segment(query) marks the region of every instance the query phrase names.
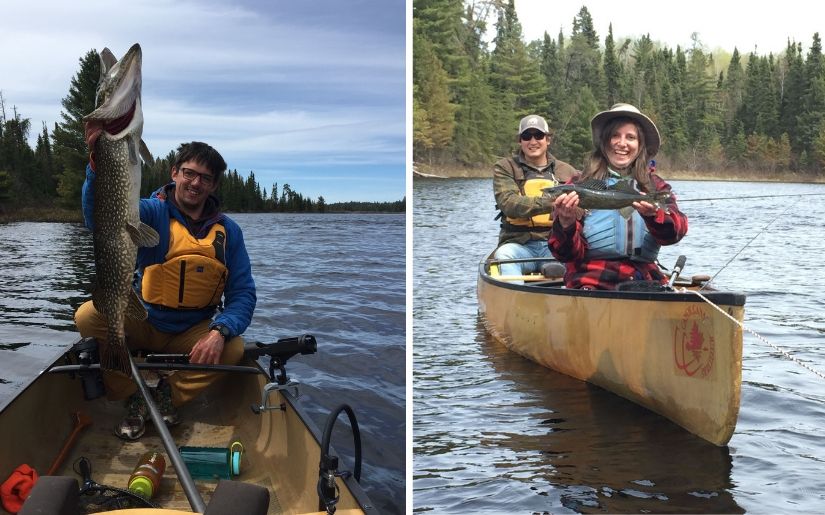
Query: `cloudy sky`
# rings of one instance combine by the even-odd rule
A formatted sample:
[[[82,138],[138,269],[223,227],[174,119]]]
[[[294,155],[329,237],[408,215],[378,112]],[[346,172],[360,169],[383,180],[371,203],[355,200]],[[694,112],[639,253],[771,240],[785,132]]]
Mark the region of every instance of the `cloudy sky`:
[[[515,6],[527,42],[543,37],[544,32],[555,38],[561,28],[566,38],[572,34],[572,20],[585,5],[593,18],[596,31],[602,43],[608,32],[608,25],[612,22],[614,37],[624,36],[634,38],[646,34],[674,49],[678,43],[684,49],[692,46],[691,33],[698,32],[700,40],[709,51],[718,48],[731,52],[736,46],[741,54],[755,51],[760,55],[777,54],[784,51],[789,38],[803,44],[804,52],[809,48],[814,32],[820,32],[820,38],[825,37],[825,6],[820,2],[801,0],[768,1],[764,0],[694,0],[688,1],[636,0],[620,4],[612,0],[516,0]]]
[[[220,150],[230,167],[245,176],[253,170],[259,183],[268,190],[275,181],[314,199],[321,194],[329,202],[353,200],[394,201],[405,196],[405,0],[314,0],[310,2],[283,0],[136,0],[131,2],[32,0],[4,3],[0,25],[0,85],[8,117],[13,109],[32,122],[32,144],[44,121],[50,129],[60,120],[61,104],[86,52],[109,47],[119,58],[136,41],[143,49],[143,104],[145,122],[143,138],[155,156],[164,156],[183,141],[202,140]]]

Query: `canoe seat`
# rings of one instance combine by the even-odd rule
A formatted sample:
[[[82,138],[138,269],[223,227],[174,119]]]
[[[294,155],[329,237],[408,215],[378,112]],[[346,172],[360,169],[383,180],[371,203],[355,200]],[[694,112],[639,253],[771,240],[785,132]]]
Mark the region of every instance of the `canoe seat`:
[[[267,515],[270,499],[269,491],[264,487],[239,481],[220,480],[203,515],[235,515],[239,514],[250,515]]]
[[[566,269],[564,264],[556,261],[546,263],[541,266],[541,272],[544,277],[549,278],[560,278],[564,276]]]
[[[40,476],[18,514],[19,515],[79,515],[79,487],[76,479],[66,476]]]

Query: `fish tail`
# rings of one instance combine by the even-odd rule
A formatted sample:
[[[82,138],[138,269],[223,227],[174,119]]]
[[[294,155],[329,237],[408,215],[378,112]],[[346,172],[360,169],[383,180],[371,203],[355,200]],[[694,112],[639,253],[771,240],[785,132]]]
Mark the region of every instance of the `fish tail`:
[[[101,369],[120,372],[131,377],[131,368],[129,360],[129,355],[125,343],[119,344],[114,344],[108,342],[101,346],[100,361]]]

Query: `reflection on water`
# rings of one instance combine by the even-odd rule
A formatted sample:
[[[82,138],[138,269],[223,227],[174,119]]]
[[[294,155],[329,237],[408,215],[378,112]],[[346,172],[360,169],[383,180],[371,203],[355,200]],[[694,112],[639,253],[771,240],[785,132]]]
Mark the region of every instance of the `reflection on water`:
[[[477,314],[476,267],[498,240],[491,180],[416,180],[414,187],[413,351],[414,441],[414,510],[442,513],[618,512],[691,513],[818,513],[825,504],[821,472],[825,457],[825,380],[805,370],[745,332],[741,407],[737,427],[728,447],[717,448],[659,416],[599,388],[553,372],[511,352],[487,334]],[[681,253],[688,257],[683,275],[716,274],[715,286],[746,293],[745,325],[818,370],[825,371],[825,300],[818,258],[825,252],[825,201],[801,202],[787,197],[745,201],[679,202],[691,220],[689,233],[679,245],[662,249],[660,262],[671,267]],[[679,199],[825,191],[824,185],[672,182]]]
[[[717,513],[743,513],[727,490],[730,486],[731,457],[727,447],[717,447],[673,425],[670,421],[598,387],[546,369],[510,352],[499,342],[487,334],[480,319],[477,325],[477,341],[495,373],[495,380],[505,382],[536,405],[546,407],[547,413],[529,413],[513,431],[489,435],[481,443],[485,446],[499,446],[519,456],[531,455],[530,468],[535,477],[543,482],[545,494],[558,496],[560,504],[576,512],[660,512],[697,511]],[[640,446],[646,447],[646,453],[636,453]]]

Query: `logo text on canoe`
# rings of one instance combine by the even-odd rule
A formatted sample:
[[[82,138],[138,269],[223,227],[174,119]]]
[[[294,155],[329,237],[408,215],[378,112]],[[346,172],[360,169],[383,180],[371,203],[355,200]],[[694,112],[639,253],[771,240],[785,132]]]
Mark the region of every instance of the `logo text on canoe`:
[[[674,332],[674,350],[675,364],[679,373],[692,377],[703,378],[707,377],[713,368],[715,353],[715,342],[709,317],[701,306],[694,305],[686,308],[682,318],[676,325]]]

